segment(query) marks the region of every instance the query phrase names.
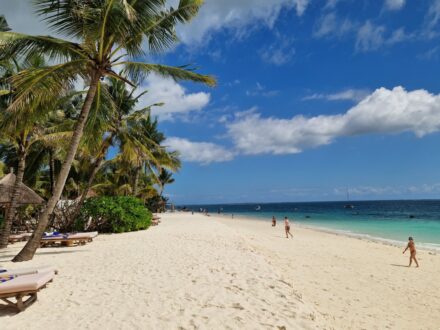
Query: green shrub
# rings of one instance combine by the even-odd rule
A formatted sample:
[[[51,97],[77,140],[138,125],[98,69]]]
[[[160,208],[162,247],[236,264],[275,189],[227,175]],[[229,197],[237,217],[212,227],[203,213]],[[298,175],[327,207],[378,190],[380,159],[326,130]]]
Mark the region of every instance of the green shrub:
[[[81,209],[81,213],[75,225],[76,230],[82,230],[97,231],[105,233],[119,233],[146,229],[151,225],[152,213],[143,205],[142,201],[134,197],[117,196],[115,197],[97,197],[87,199]]]

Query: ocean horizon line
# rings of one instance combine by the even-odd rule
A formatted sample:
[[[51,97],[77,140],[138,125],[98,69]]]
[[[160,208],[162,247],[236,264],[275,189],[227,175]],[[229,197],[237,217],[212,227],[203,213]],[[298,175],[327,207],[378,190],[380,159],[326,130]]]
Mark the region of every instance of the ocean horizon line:
[[[271,202],[257,202],[259,201],[251,202],[230,202],[220,203],[216,202],[212,203],[177,203],[174,205],[178,207],[191,206],[211,206],[234,205],[259,205],[282,204],[302,204],[311,203],[309,204],[318,203],[352,203],[375,202],[420,202],[429,201],[436,202],[436,201],[440,202],[440,197],[438,198],[429,198],[407,199],[364,199],[356,200],[358,199],[342,200],[330,200],[320,201],[316,200],[306,201],[293,201]]]

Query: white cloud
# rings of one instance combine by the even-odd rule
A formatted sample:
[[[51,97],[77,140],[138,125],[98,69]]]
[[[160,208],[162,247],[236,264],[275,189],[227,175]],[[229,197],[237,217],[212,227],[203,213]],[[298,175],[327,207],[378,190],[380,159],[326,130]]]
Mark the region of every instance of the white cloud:
[[[355,50],[364,52],[377,50],[384,46],[390,46],[408,40],[412,39],[417,36],[416,33],[407,34],[404,27],[401,27],[395,30],[387,31],[385,25],[376,25],[368,20],[362,24],[359,22],[351,20],[347,18],[343,19],[337,16],[336,12],[331,12],[325,14],[318,19],[313,32],[313,36],[316,38],[326,38],[331,39],[336,38],[351,37],[354,33],[355,37]]]
[[[337,17],[336,13],[332,12],[322,16],[317,22],[314,30],[313,35],[318,38],[327,37],[341,37],[354,30],[356,24],[348,19],[341,19]]]
[[[264,118],[254,111],[238,117],[227,124],[228,136],[233,140],[238,151],[245,154],[292,154],[301,152],[305,149],[328,144],[334,141],[337,137],[377,133],[392,133],[413,132],[416,136],[420,137],[440,130],[440,95],[434,95],[424,90],[407,91],[400,86],[390,90],[383,88],[378,89],[358,104],[350,109],[346,113],[337,115],[321,115],[309,118],[299,115],[290,119]]]
[[[219,31],[223,29],[233,30],[238,35],[245,35],[254,27],[264,25],[271,28],[274,24],[282,10],[285,10],[294,8],[299,16],[303,14],[307,7],[310,0],[273,0],[269,1],[265,0],[207,0],[201,9],[199,14],[190,24],[184,25],[179,27],[178,32],[181,40],[186,44],[203,43],[210,39],[208,36],[210,32]]]
[[[159,118],[163,120],[170,119],[175,115],[180,114],[185,114],[192,111],[198,111],[207,106],[210,100],[210,94],[204,92],[192,93],[188,93],[184,87],[171,79],[166,79],[153,74],[148,76],[143,86],[142,84],[142,90],[146,90],[149,92],[141,97],[141,104],[144,106],[162,102],[166,105],[153,109],[153,114],[159,116]]]
[[[257,82],[255,88],[251,90],[247,90],[246,93],[247,96],[258,96],[269,97],[273,97],[279,94],[279,91],[277,90],[269,90],[264,86],[258,82]]]
[[[341,0],[327,0],[326,5],[325,3],[324,9],[334,9],[338,4]]]
[[[204,165],[216,162],[224,162],[232,160],[234,157],[234,153],[222,146],[213,143],[201,142],[193,142],[183,138],[173,137],[169,137],[166,141],[164,145],[168,146],[172,150],[179,151],[182,160],[189,162],[193,162],[200,163]]]
[[[266,63],[273,64],[279,66],[289,63],[292,59],[295,53],[295,50],[293,46],[293,40],[277,34],[277,40],[272,44],[263,48],[259,51],[261,59]]]
[[[366,89],[347,89],[340,92],[329,94],[321,94],[317,93],[304,97],[303,100],[311,100],[324,99],[330,101],[346,101],[346,100],[358,102],[362,100],[371,93],[370,92],[370,91]]]
[[[406,34],[404,28],[402,27],[394,31],[393,32],[386,42],[391,45],[397,43],[404,41],[412,37],[411,35]]]
[[[402,187],[380,186],[359,186],[357,187],[351,187],[349,190],[350,196],[360,196],[381,195],[397,195],[402,193]],[[338,187],[333,189],[334,195],[341,195],[345,197],[347,193],[347,188]]]
[[[431,183],[429,184],[425,184],[405,186],[360,186],[350,187],[349,192],[351,196],[357,196],[361,197],[366,196],[402,196],[415,195],[428,196],[433,194],[437,195],[440,191],[440,183]],[[333,189],[333,194],[335,195],[346,196],[347,191],[347,187],[338,187]]]
[[[377,26],[373,25],[369,20],[364,25],[359,28],[357,35],[356,44],[355,46],[356,50],[365,51],[375,50],[382,46],[385,40],[384,38],[385,26]]]
[[[406,0],[385,0],[385,5],[386,9],[391,10],[399,10],[403,8],[405,6]]]
[[[426,22],[425,31],[423,31],[423,35],[428,38],[432,38],[438,36],[439,33],[437,29],[437,25],[440,20],[440,0],[435,0],[431,2],[426,18]]]
[[[384,46],[390,46],[410,39],[414,37],[414,34],[406,34],[405,29],[402,27],[397,29],[393,31],[387,35],[385,26],[381,25],[377,26],[373,24],[369,21],[366,21],[365,24],[360,27],[357,33],[355,47],[357,51],[362,51],[364,52],[376,50]]]
[[[429,60],[438,58],[438,56],[440,48],[439,46],[435,46],[427,51],[418,55],[417,57],[420,59],[425,60]]]

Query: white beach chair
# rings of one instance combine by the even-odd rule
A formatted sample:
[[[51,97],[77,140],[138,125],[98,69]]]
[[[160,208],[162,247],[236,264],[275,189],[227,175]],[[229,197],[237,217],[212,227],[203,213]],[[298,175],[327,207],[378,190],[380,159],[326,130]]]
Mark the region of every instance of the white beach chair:
[[[50,266],[40,266],[38,267],[33,267],[17,269],[5,269],[7,270],[2,272],[2,269],[0,269],[0,276],[11,276],[9,275],[18,276],[29,275],[41,273],[46,273],[51,272],[55,274],[58,274],[58,270],[54,267]]]
[[[53,272],[45,272],[43,273],[37,273],[28,275],[18,276],[0,284],[0,300],[6,303],[6,306],[14,309],[18,312],[23,311],[37,300],[37,293],[54,279],[55,273]],[[15,298],[15,302],[11,300]],[[23,299],[27,297],[27,300]]]

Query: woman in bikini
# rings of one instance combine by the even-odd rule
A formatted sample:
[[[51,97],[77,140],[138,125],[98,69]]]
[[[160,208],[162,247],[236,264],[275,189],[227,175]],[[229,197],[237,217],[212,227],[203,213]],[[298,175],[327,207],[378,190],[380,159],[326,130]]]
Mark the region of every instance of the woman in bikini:
[[[417,262],[416,255],[416,251],[415,244],[412,237],[409,237],[408,239],[409,241],[407,245],[407,246],[403,252],[403,255],[409,248],[410,252],[410,256],[409,265],[408,267],[411,267],[412,261],[413,260],[415,261],[416,265],[416,267],[419,267],[418,260]]]
[[[286,238],[289,238],[289,234],[293,239],[293,235],[290,232],[290,225],[289,221],[287,217],[284,218],[285,230],[286,234]]]

